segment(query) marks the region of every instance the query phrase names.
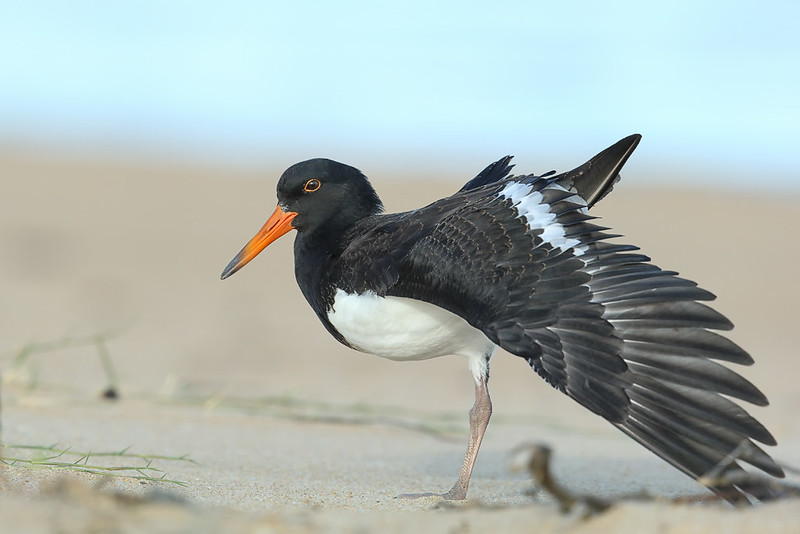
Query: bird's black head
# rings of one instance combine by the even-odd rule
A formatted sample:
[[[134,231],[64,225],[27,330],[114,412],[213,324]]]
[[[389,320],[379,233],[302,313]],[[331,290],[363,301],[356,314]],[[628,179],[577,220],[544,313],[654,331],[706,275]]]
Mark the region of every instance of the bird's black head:
[[[231,261],[222,273],[222,279],[229,277],[241,268],[273,241],[293,229],[304,234],[322,234],[326,236],[340,235],[355,222],[365,217],[379,213],[383,210],[382,203],[365,176],[357,169],[329,159],[317,158],[298,163],[288,168],[282,175],[277,186],[278,207],[262,228]]]
[[[298,213],[291,225],[300,232],[312,232],[322,227],[339,231],[349,226],[361,218],[381,212],[383,208],[380,200],[365,176],[356,168],[332,160],[321,158],[316,158],[295,164],[285,171],[278,182],[277,189],[278,203],[283,211]]]

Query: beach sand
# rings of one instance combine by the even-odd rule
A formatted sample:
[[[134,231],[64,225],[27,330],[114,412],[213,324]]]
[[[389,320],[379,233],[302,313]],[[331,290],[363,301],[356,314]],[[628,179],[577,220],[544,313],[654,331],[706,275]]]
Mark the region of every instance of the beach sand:
[[[449,489],[463,459],[473,387],[465,361],[457,357],[401,364],[351,351],[335,342],[319,323],[294,283],[291,236],[281,239],[230,280],[219,281],[219,272],[273,211],[279,166],[243,170],[108,159],[91,160],[4,150],[0,152],[3,192],[0,198],[0,341],[3,456],[27,459],[48,454],[21,445],[70,449],[57,460],[93,465],[154,467],[162,471],[141,471],[186,485],[124,477],[105,477],[61,469],[0,466],[0,532],[413,532],[530,532],[572,531],[599,532],[800,532],[800,501],[786,501],[742,511],[714,502],[675,504],[670,499],[709,492],[543,382],[521,359],[499,351],[492,361],[490,388],[495,411],[472,479],[468,504],[442,507],[436,499],[394,499],[400,493]],[[719,296],[714,305],[737,325],[730,336],[755,356],[755,366],[736,369],[762,389],[772,405],[750,411],[772,431],[780,445],[767,451],[786,465],[800,465],[800,391],[797,387],[800,303],[800,239],[794,231],[799,195],[770,190],[764,181],[753,194],[669,187],[647,188],[634,176],[624,175],[621,184],[593,210],[627,242],[639,245],[660,267],[676,270]],[[509,452],[525,442],[547,443],[554,451],[553,474],[570,490],[616,500],[645,491],[656,500],[625,502],[592,519],[560,514],[552,497],[531,493],[530,476],[508,471]],[[458,189],[470,175],[406,180],[367,171],[390,212],[421,206]],[[119,395],[117,401],[100,398],[111,381]],[[102,456],[97,453],[123,451],[153,458]]]

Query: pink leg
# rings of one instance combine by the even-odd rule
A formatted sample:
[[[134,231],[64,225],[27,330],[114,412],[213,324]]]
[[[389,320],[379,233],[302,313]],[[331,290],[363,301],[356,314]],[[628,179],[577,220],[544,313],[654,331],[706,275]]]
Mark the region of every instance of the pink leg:
[[[466,496],[472,472],[478,452],[492,412],[492,406],[485,378],[481,378],[475,385],[475,402],[469,413],[470,421],[470,435],[463,464],[460,475],[453,488],[444,494],[428,493],[399,495],[398,498],[415,498],[431,496],[440,496],[448,500],[464,500]]]

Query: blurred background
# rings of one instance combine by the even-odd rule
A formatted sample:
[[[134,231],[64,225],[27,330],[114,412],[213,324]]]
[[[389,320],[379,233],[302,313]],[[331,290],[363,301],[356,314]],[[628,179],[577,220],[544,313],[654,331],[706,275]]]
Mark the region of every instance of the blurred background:
[[[800,132],[800,35],[793,26],[800,17],[800,3],[784,1],[744,2],[707,1],[641,2],[486,2],[456,1],[384,3],[369,2],[145,1],[136,2],[60,1],[3,2],[0,24],[0,146],[46,153],[116,154],[164,158],[219,165],[258,166],[268,163],[283,167],[303,158],[325,156],[349,162],[371,172],[404,176],[428,170],[464,178],[489,161],[511,152],[532,172],[566,168],[629,133],[642,132],[645,140],[629,168],[644,179],[723,184],[727,187],[798,187]]]
[[[17,455],[15,444],[57,445],[77,451],[129,450],[191,456],[199,465],[168,467],[170,477],[191,482],[189,502],[266,506],[326,506],[340,499],[360,510],[393,505],[398,492],[445,489],[460,466],[474,390],[470,371],[460,357],[401,364],[352,351],[335,342],[306,303],[293,280],[292,235],[280,239],[233,277],[220,282],[220,272],[275,208],[275,183],[285,167],[309,157],[328,157],[357,166],[369,176],[390,212],[415,208],[450,194],[492,161],[513,153],[518,174],[572,169],[631,132],[644,135],[615,190],[592,211],[666,269],[674,269],[719,296],[713,305],[738,325],[729,336],[752,354],[757,365],[736,369],[762,389],[773,405],[747,408],[778,438],[775,458],[797,466],[799,449],[800,300],[800,234],[796,230],[800,190],[800,1],[659,1],[371,1],[0,0],[0,368],[4,454]],[[548,442],[557,450],[556,472],[582,493],[636,493],[639,487],[666,495],[696,491],[693,483],[540,379],[523,360],[498,351],[492,362],[493,419],[476,468],[473,494],[515,503],[528,481],[506,474],[507,453],[518,442]],[[28,470],[21,472],[20,487],[31,488]]]
[[[218,281],[222,268],[261,225],[275,205],[274,186],[281,171],[296,161],[320,155],[353,164],[370,176],[390,210],[410,209],[450,193],[496,158],[514,153],[519,173],[570,169],[629,133],[640,132],[645,139],[625,168],[623,182],[596,212],[665,267],[676,269],[720,295],[717,305],[739,325],[733,336],[761,361],[775,361],[799,344],[792,318],[798,316],[796,203],[800,180],[800,31],[800,4],[793,2],[571,2],[365,2],[143,1],[0,2],[0,363],[31,382],[68,384],[93,395],[105,382],[93,338],[102,332],[124,390],[170,392],[178,388],[392,403],[461,409],[472,404],[472,386],[465,364],[447,360],[401,365],[351,352],[332,341],[302,298],[293,279],[290,237],[284,238],[230,280]],[[553,393],[516,358],[497,358],[493,368],[497,410],[529,410],[543,394],[542,410],[555,410]],[[775,368],[762,364],[749,376],[766,380]],[[42,345],[57,349],[44,355],[29,349]],[[410,400],[411,387],[426,391]]]

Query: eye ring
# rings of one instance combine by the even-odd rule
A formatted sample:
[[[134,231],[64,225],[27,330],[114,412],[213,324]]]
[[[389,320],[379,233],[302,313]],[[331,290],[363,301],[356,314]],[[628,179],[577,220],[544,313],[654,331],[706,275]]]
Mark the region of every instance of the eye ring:
[[[310,179],[303,185],[303,190],[306,192],[313,192],[319,189],[322,185],[320,180],[316,179]]]

